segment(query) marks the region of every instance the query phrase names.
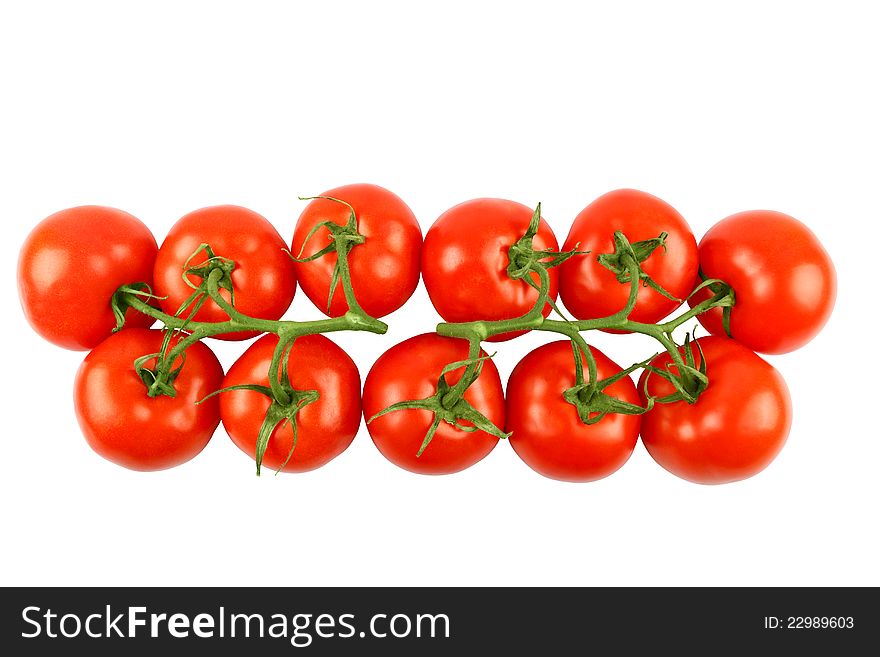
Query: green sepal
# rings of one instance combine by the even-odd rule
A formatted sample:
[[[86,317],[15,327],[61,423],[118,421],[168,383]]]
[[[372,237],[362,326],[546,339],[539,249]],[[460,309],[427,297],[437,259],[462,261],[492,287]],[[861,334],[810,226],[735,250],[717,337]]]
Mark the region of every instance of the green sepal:
[[[673,301],[682,302],[683,300],[674,296],[659,284],[642,269],[641,264],[661,246],[665,252],[668,233],[663,232],[657,237],[630,244],[622,231],[615,231],[613,238],[615,250],[611,253],[602,253],[597,256],[597,261],[616,276],[617,281],[622,284],[632,282],[632,273],[626,262],[634,262],[639,272],[638,276],[642,284],[653,289],[663,296]]]
[[[258,434],[255,451],[256,472],[259,477],[261,473],[261,465],[270,439],[276,428],[288,422],[292,425],[293,439],[291,447],[284,461],[275,473],[281,472],[293,456],[297,444],[298,434],[298,428],[297,415],[302,408],[318,400],[320,394],[315,389],[307,391],[298,391],[292,396],[292,400],[289,404],[283,405],[273,400],[267,412]]]
[[[328,196],[316,196],[312,197],[299,197],[299,200],[310,200],[321,199],[328,200],[345,205],[350,211],[346,225],[340,225],[332,221],[324,221],[317,224],[307,233],[297,257],[289,253],[292,260],[301,263],[309,262],[333,252],[337,252],[337,259],[331,275],[327,305],[327,312],[329,313],[335,291],[342,277],[342,268],[347,265],[347,253],[355,244],[363,244],[367,238],[358,232],[357,218],[354,208],[346,201]],[[303,258],[302,254],[308,241],[323,227],[331,234],[332,242],[327,246],[310,256]],[[340,252],[340,248],[344,250],[344,254]]]
[[[649,398],[645,407],[630,403],[605,393],[604,389],[614,384],[638,369],[644,368],[654,356],[641,362],[632,365],[609,377],[596,381],[584,381],[581,348],[576,341],[572,340],[575,362],[575,385],[563,392],[563,399],[575,407],[580,421],[587,426],[598,423],[608,414],[638,415],[646,413],[653,408],[653,400]]]
[[[219,269],[224,273],[217,282],[218,288],[227,290],[230,294],[230,302],[234,307],[234,289],[231,276],[235,266],[234,261],[224,257],[216,255],[208,243],[202,243],[189,257],[184,264],[182,278],[187,285],[194,290],[206,293],[204,285],[212,271]],[[190,266],[191,262],[204,251],[206,259],[196,266]],[[197,276],[202,279],[202,283],[196,285],[188,277]],[[177,313],[183,312],[187,304],[185,303]]]
[[[289,378],[285,370],[283,385],[291,400],[287,403],[281,403],[277,401],[271,387],[257,384],[241,384],[227,387],[212,392],[195,403],[199,404],[212,397],[222,393],[237,390],[246,390],[260,393],[269,398],[271,402],[259,430],[255,446],[256,475],[260,476],[263,459],[272,435],[276,429],[289,421],[293,430],[293,441],[290,451],[276,473],[281,472],[293,456],[298,437],[298,428],[297,417],[302,408],[318,400],[320,396],[318,390],[306,390],[302,391],[293,389],[289,382]]]
[[[164,356],[166,352],[164,348],[159,352],[145,355],[138,358],[134,361],[134,368],[139,377],[146,387],[150,398],[162,395],[174,398],[177,394],[173,384],[183,368],[186,360],[186,351],[180,355],[180,364],[164,374],[166,360]],[[146,362],[155,358],[157,362],[153,369],[146,366]]]
[[[453,362],[445,366],[440,373],[435,394],[423,399],[405,400],[394,404],[378,412],[367,420],[367,424],[384,415],[396,411],[413,409],[429,411],[435,415],[416,456],[420,457],[430,444],[441,422],[445,422],[460,431],[471,433],[480,430],[501,439],[507,439],[511,434],[503,431],[461,396],[450,406],[444,406],[443,400],[453,389],[446,380],[446,375],[454,370],[476,363],[474,371],[467,386],[479,377],[484,362],[493,356],[486,355],[478,358]],[[460,420],[467,422],[472,426],[462,424]]]
[[[700,363],[697,367],[693,351],[690,347],[691,337],[689,333],[685,339],[683,352],[684,366],[679,366],[671,361],[667,362],[664,370],[650,365],[644,367],[650,374],[655,374],[670,382],[675,389],[675,392],[660,398],[655,398],[655,403],[671,403],[679,401],[684,401],[689,404],[694,404],[709,385],[709,379],[707,375],[707,363],[701,346],[698,340],[694,340],[700,357]],[[679,370],[677,374],[671,371],[672,366]],[[645,383],[645,392],[647,397],[647,377]]]
[[[533,239],[537,234],[540,225],[541,215],[541,203],[538,203],[525,233],[508,250],[509,263],[506,271],[509,277],[515,280],[523,279],[533,287],[539,289],[529,274],[533,272],[537,272],[537,268],[549,269],[560,265],[571,257],[588,253],[576,249],[560,252],[552,249],[536,250],[533,245]]]

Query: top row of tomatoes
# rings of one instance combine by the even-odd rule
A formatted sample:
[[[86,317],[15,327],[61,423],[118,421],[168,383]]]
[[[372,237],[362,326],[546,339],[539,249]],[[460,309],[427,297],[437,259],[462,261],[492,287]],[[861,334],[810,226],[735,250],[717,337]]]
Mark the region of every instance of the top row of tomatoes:
[[[410,208],[395,194],[375,185],[357,184],[332,189],[309,203],[297,221],[290,247],[266,219],[252,210],[230,205],[208,207],[189,213],[176,222],[159,248],[149,228],[131,215],[112,208],[86,206],[60,211],[41,222],[26,239],[19,261],[19,291],[26,316],[42,337],[69,349],[90,349],[102,341],[116,324],[108,301],[120,285],[148,282],[164,312],[174,314],[200,281],[184,279],[183,266],[202,243],[236,264],[232,274],[235,307],[248,316],[278,320],[292,302],[297,282],[313,304],[333,317],[348,310],[341,285],[328,301],[336,253],[305,262],[299,261],[329,245],[327,229],[313,230],[322,222],[347,223],[353,208],[364,242],[350,251],[349,262],[354,295],[366,313],[379,318],[401,307],[415,290],[421,273],[435,310],[448,322],[509,319],[523,315],[537,302],[538,291],[507,275],[508,250],[527,230],[534,209],[510,200],[483,198],[463,202],[442,213],[423,238],[419,225]],[[560,297],[567,311],[579,320],[609,316],[625,306],[629,290],[595,256],[614,251],[613,233],[621,230],[632,244],[667,233],[665,244],[642,264],[644,270],[672,299],[647,286],[641,287],[630,321],[658,323],[686,299],[702,277],[722,279],[734,289],[737,301],[730,318],[731,336],[755,351],[772,354],[793,351],[810,340],[824,326],[834,302],[837,287],[833,265],[822,245],[805,225],[784,213],[754,210],[733,215],[714,225],[698,245],[685,219],[668,203],[641,191],[622,189],[601,196],[577,214],[561,250],[589,251],[549,270],[551,299]],[[535,249],[559,250],[559,242],[543,217],[533,243]],[[225,321],[226,313],[210,299],[194,315],[196,321]],[[716,308],[698,318],[711,333],[723,334],[721,309]],[[148,325],[154,320],[129,310],[131,326]],[[705,289],[687,301],[695,304],[711,293]],[[219,337],[242,340],[254,334],[238,333]]]

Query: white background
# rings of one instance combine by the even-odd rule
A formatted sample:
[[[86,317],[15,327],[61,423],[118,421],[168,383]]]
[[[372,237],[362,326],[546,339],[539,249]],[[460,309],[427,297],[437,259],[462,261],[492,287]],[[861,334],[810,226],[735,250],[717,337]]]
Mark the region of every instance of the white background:
[[[245,585],[516,585],[879,585],[877,511],[880,452],[876,422],[876,262],[880,136],[877,73],[880,49],[871,3],[741,2],[721,7],[715,3],[481,3],[448,1],[428,8],[420,3],[152,2],[4,3],[0,15],[0,199],[3,317],[0,583],[5,584]],[[268,217],[287,240],[303,205],[295,197],[362,180],[387,186],[408,201],[425,229],[443,210],[470,197],[498,195],[532,205],[539,201],[561,242],[576,212],[600,194],[623,185],[643,189],[670,201],[701,236],[718,219],[742,209],[769,208],[791,213],[812,227],[837,262],[840,290],[835,313],[822,335],[799,352],[771,359],[789,381],[796,414],[789,444],[767,471],[744,483],[710,488],[680,481],[654,464],[640,444],[624,469],[597,484],[571,485],[544,479],[527,468],[504,442],[479,465],[457,476],[433,478],[410,474],[384,461],[362,428],[350,450],[313,474],[254,477],[252,463],[220,430],[200,457],[177,469],[153,474],[132,473],[94,456],[78,432],[70,390],[82,353],[61,351],[32,334],[19,311],[14,271],[18,247],[37,221],[58,209],[88,203],[118,206],[146,221],[160,241],[174,220],[196,207],[221,203],[245,204]],[[365,374],[379,353],[410,335],[431,330],[438,319],[421,285],[405,309],[389,317],[389,335],[336,335]],[[596,335],[592,341],[623,365],[646,356],[655,346],[640,336]],[[548,338],[529,336],[499,346],[496,361],[505,378],[520,357]],[[287,317],[316,318],[318,313],[299,292]],[[210,342],[228,368],[244,345]]]

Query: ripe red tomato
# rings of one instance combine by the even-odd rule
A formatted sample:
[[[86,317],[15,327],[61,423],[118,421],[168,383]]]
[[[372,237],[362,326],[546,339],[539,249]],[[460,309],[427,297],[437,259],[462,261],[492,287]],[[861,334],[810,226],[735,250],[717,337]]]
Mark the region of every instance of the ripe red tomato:
[[[698,273],[697,245],[692,232],[684,218],[671,206],[653,195],[632,189],[621,189],[604,194],[581,211],[575,219],[562,249],[590,251],[588,255],[572,257],[561,265],[560,294],[565,307],[578,319],[594,319],[612,315],[625,307],[630,291],[630,284],[618,282],[615,274],[597,261],[598,254],[615,252],[613,234],[618,230],[623,232],[631,244],[659,237],[662,231],[668,233],[665,250],[659,246],[642,264],[643,270],[672,296],[684,300],[693,289]],[[682,302],[669,299],[650,287],[642,285],[639,289],[635,308],[629,317],[634,322],[657,323],[676,309]]]
[[[236,309],[248,316],[272,320],[278,320],[288,308],[294,296],[296,284],[293,265],[284,242],[271,223],[257,213],[245,208],[231,205],[223,205],[203,208],[187,214],[176,222],[161,246],[156,260],[154,276],[157,295],[168,297],[159,301],[164,312],[173,315],[193,291],[183,280],[184,265],[201,244],[206,243],[213,249],[214,254],[234,261],[235,267],[231,275]],[[208,300],[194,316],[194,321],[221,322],[229,317],[214,301]],[[224,340],[242,340],[258,335],[250,330],[213,336]],[[190,262],[190,267],[205,263],[207,257],[202,252]],[[189,275],[189,280],[196,286],[204,280],[198,275]],[[221,289],[221,296],[229,302],[231,296],[227,290]]]
[[[412,211],[400,198],[388,190],[372,184],[352,184],[329,190],[322,195],[342,200],[351,205],[356,215],[359,233],[366,238],[364,242],[355,246],[349,254],[349,265],[355,298],[366,313],[376,318],[384,316],[401,307],[415,291],[419,280],[419,257],[422,244],[421,229]],[[310,202],[298,219],[294,233],[291,251],[293,255],[305,258],[328,246],[330,234],[326,228],[321,228],[305,243],[306,237],[315,226],[328,220],[343,226],[348,222],[351,212],[350,208],[339,202],[318,198]],[[348,309],[341,280],[336,288],[327,313],[332,274],[338,257],[334,251],[312,261],[294,263],[301,288],[317,308],[333,317],[342,316]]]
[[[128,329],[112,335],[89,353],[80,366],[75,383],[75,409],[80,426],[89,445],[101,456],[117,464],[133,470],[150,471],[165,469],[184,463],[200,453],[210,439],[220,421],[219,405],[215,397],[200,404],[195,403],[220,387],[223,377],[222,367],[211,350],[200,342],[187,349],[183,367],[173,384],[177,394],[173,397],[162,395],[150,399],[145,385],[134,368],[134,361],[141,356],[159,352],[163,339],[162,330]],[[153,360],[146,362],[147,368],[156,364]]]
[[[722,279],[733,288],[737,301],[730,314],[731,337],[759,353],[778,354],[790,352],[809,342],[823,327],[830,315],[836,298],[836,273],[830,257],[813,233],[801,222],[785,214],[771,211],[748,211],[732,215],[713,226],[701,240],[699,248],[700,267],[705,277]],[[721,309],[716,308],[699,316],[699,321],[714,335],[725,335]],[[705,290],[694,296],[690,302],[693,306],[710,296],[712,292]]]
[[[317,400],[302,407],[297,416],[297,442],[292,455],[283,468],[283,472],[305,472],[322,466],[343,452],[351,443],[360,426],[360,378],[355,362],[337,345],[321,334],[297,338],[288,357],[289,372],[292,386],[298,391],[315,390],[320,394]],[[271,403],[269,398],[259,392],[247,390],[222,392],[220,403],[222,422],[231,439],[243,451],[254,459],[259,431]],[[231,367],[223,383],[223,387],[246,384],[269,385],[269,368],[278,339],[274,334],[267,334],[251,345]],[[293,444],[293,430],[290,422],[275,428],[269,440],[262,462],[263,466],[278,470],[287,459]]]
[[[482,198],[463,202],[444,212],[433,224],[426,235],[422,255],[422,274],[433,305],[444,320],[450,322],[512,319],[526,314],[538,301],[538,291],[522,280],[511,279],[507,272],[509,261],[508,251],[527,231],[534,211],[521,203],[502,199]],[[532,244],[536,250],[559,249],[556,237],[546,221],[542,218]],[[550,268],[550,299],[556,300],[558,275],[556,268]],[[490,341],[503,341],[522,335],[524,330],[490,337]],[[547,303],[542,311],[545,317],[550,314],[551,308]],[[538,275],[532,274],[533,281],[539,283]]]
[[[729,338],[710,336],[697,340],[706,359],[708,386],[693,405],[680,401],[657,405],[642,417],[641,438],[654,460],[671,473],[695,483],[716,484],[743,480],[763,470],[777,455],[785,443],[791,424],[791,402],[787,386],[778,371],[748,348]],[[673,385],[660,376],[652,374],[648,382],[648,394],[660,397],[674,393]],[[669,354],[660,354],[651,364],[663,370],[671,360]],[[699,351],[693,342],[691,348],[698,366],[701,361]],[[643,373],[639,386],[642,392],[647,374]],[[678,368],[671,366],[672,373]]]
[[[581,422],[576,409],[563,398],[563,393],[576,384],[574,357],[570,341],[564,340],[547,344],[529,353],[517,364],[510,377],[507,389],[507,430],[513,433],[509,439],[511,446],[527,465],[542,475],[563,481],[584,482],[597,480],[615,472],[629,459],[639,438],[640,415],[608,414],[595,424],[587,425]],[[625,377],[602,390],[607,394],[632,404],[640,404],[639,395],[631,378]],[[620,367],[597,349],[592,348],[600,379],[607,378],[621,371]]]
[[[367,425],[373,441],[382,454],[393,463],[412,472],[426,474],[451,474],[472,466],[486,456],[496,445],[498,438],[481,430],[465,432],[442,421],[430,443],[420,456],[416,456],[434,418],[431,412],[419,409],[396,410],[376,418]],[[436,393],[439,375],[446,365],[468,358],[468,345],[466,341],[432,334],[422,334],[399,343],[384,353],[371,368],[364,386],[364,415],[367,420],[386,408],[400,401],[423,399]],[[504,427],[504,396],[498,371],[491,360],[486,360],[480,375],[464,394],[464,399],[499,428]],[[463,367],[446,374],[446,381],[451,386],[459,381],[464,371]]]
[[[71,350],[87,350],[96,346],[109,336],[116,325],[110,303],[113,293],[122,285],[140,282],[151,284],[157,244],[150,230],[134,216],[117,209],[99,206],[80,206],[57,212],[39,223],[29,235],[22,247],[18,263],[18,289],[24,314],[36,332],[54,344]],[[126,327],[149,327],[154,320],[130,309],[126,316]]]

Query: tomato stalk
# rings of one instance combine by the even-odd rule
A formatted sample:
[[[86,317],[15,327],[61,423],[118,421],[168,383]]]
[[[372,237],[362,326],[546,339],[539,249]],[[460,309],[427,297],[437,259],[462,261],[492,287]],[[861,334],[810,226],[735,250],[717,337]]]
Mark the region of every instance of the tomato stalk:
[[[144,356],[136,360],[135,367],[150,397],[176,394],[173,383],[180,370],[188,348],[205,338],[227,333],[243,332],[272,333],[279,337],[269,368],[269,386],[244,386],[268,396],[271,402],[257,440],[255,456],[258,474],[270,437],[277,426],[289,422],[293,428],[295,449],[297,429],[296,417],[301,408],[319,399],[316,390],[297,390],[291,385],[288,369],[288,356],[295,340],[304,336],[341,331],[363,331],[384,335],[388,325],[369,315],[358,302],[354,294],[348,259],[351,249],[366,240],[358,231],[356,218],[352,208],[350,220],[344,227],[326,221],[333,242],[318,253],[303,260],[311,260],[333,251],[337,256],[329,297],[333,297],[337,284],[341,283],[349,310],[342,316],[310,321],[270,320],[248,316],[235,308],[232,278],[235,262],[214,253],[209,244],[202,244],[183,265],[183,278],[194,291],[173,316],[149,304],[154,296],[145,284],[131,284],[120,287],[113,296],[111,304],[117,321],[117,332],[124,325],[126,309],[131,308],[164,324],[166,335],[161,352]],[[193,319],[199,308],[210,299],[229,317],[224,322],[202,322]],[[472,421],[481,427],[492,423],[484,418],[473,416]],[[206,257],[205,261],[195,266],[189,265],[202,252]],[[154,357],[157,365],[147,369],[144,364]],[[198,285],[190,281],[191,275],[202,279]],[[224,288],[229,294],[229,301],[220,293]],[[451,406],[461,409],[461,405],[450,399]],[[171,338],[181,336],[172,347]]]
[[[465,371],[458,382],[450,389],[441,396],[439,400],[442,407],[446,409],[452,409],[463,396],[465,391],[476,379],[479,374],[479,369],[483,363],[479,356],[481,348],[479,340],[470,340],[469,347],[468,359]]]
[[[330,309],[335,291],[339,283],[342,283],[345,298],[349,309],[362,316],[368,317],[361,307],[354,294],[348,259],[349,253],[354,246],[364,243],[366,238],[358,231],[357,218],[354,208],[346,201],[330,196],[317,196],[313,197],[298,197],[301,201],[323,199],[341,204],[349,209],[349,218],[345,225],[340,225],[332,221],[326,221],[316,224],[309,232],[304,239],[302,249],[297,256],[290,255],[293,260],[300,263],[309,262],[333,252],[337,253],[337,258],[330,282],[327,309]],[[327,230],[333,242],[309,257],[302,257],[302,252],[311,237],[317,233],[322,228]]]
[[[250,317],[239,312],[220,295],[218,282],[224,273],[220,270],[212,270],[206,281],[207,295],[229,315],[229,319],[222,322],[200,322],[177,316],[169,315],[145,302],[143,292],[132,291],[133,286],[124,286],[116,296],[117,301],[163,323],[168,330],[186,331],[187,335],[164,357],[167,362],[172,363],[191,345],[205,338],[226,333],[244,331],[255,331],[261,333],[273,333],[289,340],[308,335],[351,330],[383,334],[387,331],[387,324],[368,315],[358,306],[339,317],[308,321],[270,320]],[[160,392],[161,385],[155,385],[150,388],[150,395],[165,394]],[[156,380],[164,380],[163,373],[159,372]]]
[[[615,252],[596,256],[600,263],[615,274],[619,282],[630,285],[628,298],[623,308],[607,317],[576,321],[567,319],[550,300],[548,269],[575,255],[586,255],[578,251],[556,254],[537,252],[529,259],[524,258],[521,248],[511,248],[508,274],[513,278],[525,280],[538,290],[538,298],[532,309],[522,316],[504,320],[437,324],[438,335],[469,340],[471,357],[479,352],[480,342],[495,335],[530,329],[558,333],[572,340],[577,384],[562,395],[576,408],[580,419],[587,424],[595,423],[609,413],[639,414],[651,409],[654,403],[666,403],[681,399],[693,404],[708,384],[704,363],[697,369],[692,358],[684,359],[672,335],[675,330],[688,321],[713,308],[729,309],[735,302],[735,295],[729,285],[717,279],[704,280],[696,287],[688,298],[707,286],[714,294],[677,317],[661,324],[646,324],[628,319],[636,306],[639,288],[644,285],[669,298],[674,298],[644,271],[641,264],[659,248],[665,248],[666,233],[662,233],[656,238],[631,244],[621,230],[614,233]],[[598,380],[596,361],[581,333],[586,331],[606,329],[625,331],[652,336],[669,353],[677,372],[659,371],[649,366],[652,357],[634,365],[611,378]],[[648,369],[672,382],[677,392],[662,399],[649,399],[645,408],[626,403],[604,394],[602,389],[638,369]],[[562,319],[543,318],[542,310],[549,302]],[[453,400],[465,394],[468,371],[454,391]],[[529,236],[528,232],[515,246],[522,247]],[[537,276],[539,284],[534,286],[533,275]],[[584,362],[587,370],[585,378],[583,370]]]

